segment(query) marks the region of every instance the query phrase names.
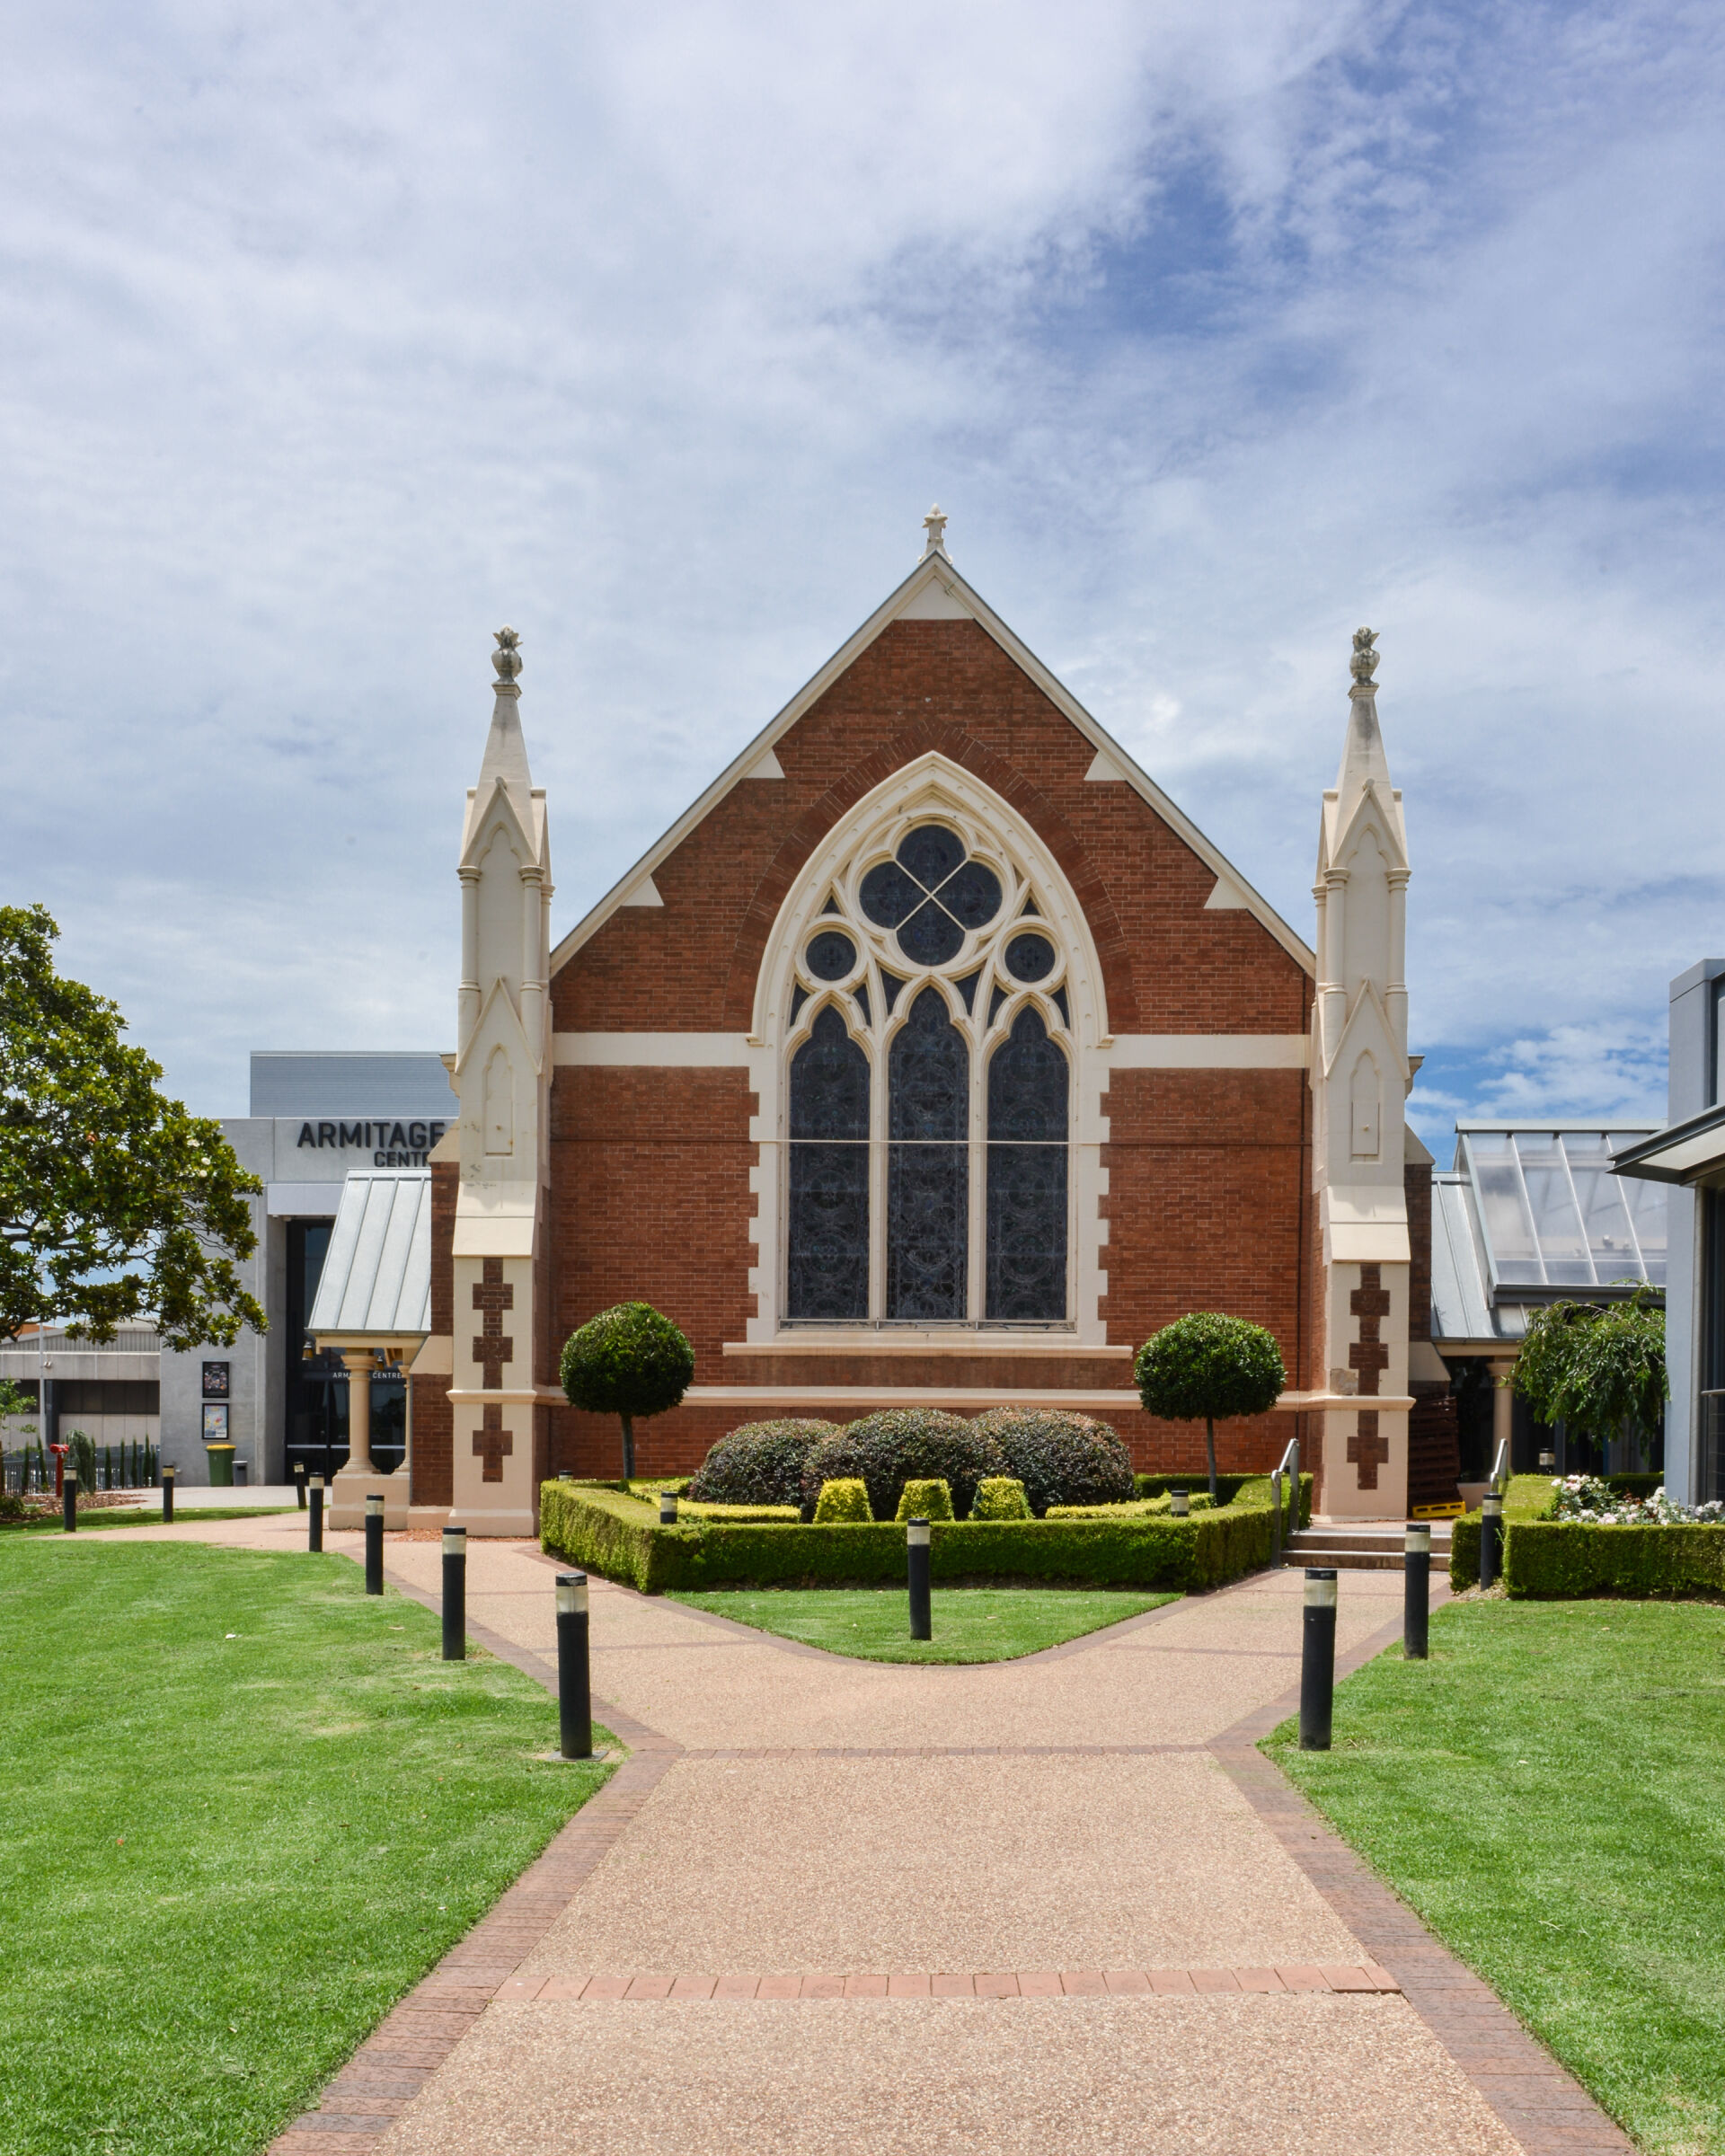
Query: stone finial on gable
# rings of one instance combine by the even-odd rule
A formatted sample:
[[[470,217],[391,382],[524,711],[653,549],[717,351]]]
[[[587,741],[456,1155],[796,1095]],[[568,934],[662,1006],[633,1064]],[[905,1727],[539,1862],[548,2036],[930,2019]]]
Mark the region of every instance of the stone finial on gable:
[[[494,633],[498,648],[492,655],[494,667],[500,684],[506,685],[512,685],[522,671],[523,661],[520,653],[518,634],[512,627],[506,625]]]
[[[926,535],[924,556],[935,553],[945,555],[947,552],[944,536],[948,518],[936,502],[923,520]]]
[[[1354,685],[1349,694],[1359,694],[1374,693],[1376,685],[1374,677],[1380,656],[1376,648],[1376,632],[1362,626],[1354,632],[1350,670]]]

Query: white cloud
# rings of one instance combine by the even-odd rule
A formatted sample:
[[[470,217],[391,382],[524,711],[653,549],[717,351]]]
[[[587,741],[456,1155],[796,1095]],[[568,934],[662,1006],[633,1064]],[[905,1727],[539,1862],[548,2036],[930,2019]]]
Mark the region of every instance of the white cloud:
[[[0,92],[0,327],[10,358],[0,416],[1,697],[10,747],[8,897],[45,897],[67,926],[66,964],[116,995],[199,1106],[242,1107],[244,1046],[440,1045],[452,1028],[455,832],[485,723],[488,631],[509,618],[526,639],[525,724],[553,805],[561,927],[576,918],[911,564],[921,508],[941,495],[959,564],[1303,930],[1317,806],[1340,742],[1348,632],[1366,619],[1382,630],[1384,722],[1416,850],[1411,918],[1416,1045],[1465,1052],[1471,1085],[1587,1086],[1588,1070],[1632,1072],[1670,976],[1716,942],[1725,853],[1711,799],[1721,648],[1718,415],[1721,54],[1707,15],[1683,5],[1513,11],[1256,0],[1169,6],[737,7],[302,10],[289,18],[188,1],[121,17],[75,6],[36,20]]]

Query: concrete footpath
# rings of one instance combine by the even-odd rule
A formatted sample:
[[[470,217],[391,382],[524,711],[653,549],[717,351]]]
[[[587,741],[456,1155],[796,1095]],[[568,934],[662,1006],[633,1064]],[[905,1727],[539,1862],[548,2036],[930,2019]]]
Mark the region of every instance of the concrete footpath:
[[[571,2156],[599,2147],[668,2152],[1296,2152],[1330,2156],[1630,2151],[1624,2136],[1339,1842],[1254,1746],[1290,1710],[1298,1669],[1301,1579],[1268,1573],[1015,1663],[931,1669],[848,1661],[597,1581],[592,1595],[597,1710],[632,1748],[628,1761],[482,1924],[380,2028],[311,2112],[275,2144],[279,2156]],[[473,1636],[543,1679],[553,1675],[554,1565],[529,1543],[470,1543],[468,1613]],[[1356,1661],[1400,1631],[1399,1574],[1342,1574],[1338,1651]],[[304,1546],[297,1515],[137,1532],[266,1549]],[[386,1568],[394,1585],[434,1603],[440,1570],[437,1541],[390,1537]]]

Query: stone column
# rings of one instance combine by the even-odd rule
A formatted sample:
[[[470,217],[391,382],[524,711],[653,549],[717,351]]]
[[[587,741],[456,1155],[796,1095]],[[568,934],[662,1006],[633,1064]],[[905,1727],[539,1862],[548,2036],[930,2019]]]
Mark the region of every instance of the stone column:
[[[376,1473],[370,1454],[370,1419],[369,1381],[376,1362],[375,1351],[368,1349],[343,1349],[341,1357],[349,1377],[349,1442],[347,1471]]]

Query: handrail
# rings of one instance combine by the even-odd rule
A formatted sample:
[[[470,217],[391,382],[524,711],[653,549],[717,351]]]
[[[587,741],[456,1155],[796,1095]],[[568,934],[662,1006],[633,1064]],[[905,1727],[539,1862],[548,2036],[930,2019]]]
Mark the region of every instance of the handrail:
[[[1509,1440],[1504,1439],[1499,1442],[1490,1480],[1491,1487],[1500,1491],[1507,1488],[1508,1477],[1508,1460]]]
[[[1270,1476],[1272,1497],[1272,1565],[1280,1565],[1284,1541],[1298,1530],[1300,1493],[1298,1438],[1288,1440],[1280,1462]],[[1284,1476],[1289,1498],[1290,1510],[1285,1527],[1283,1506]]]

